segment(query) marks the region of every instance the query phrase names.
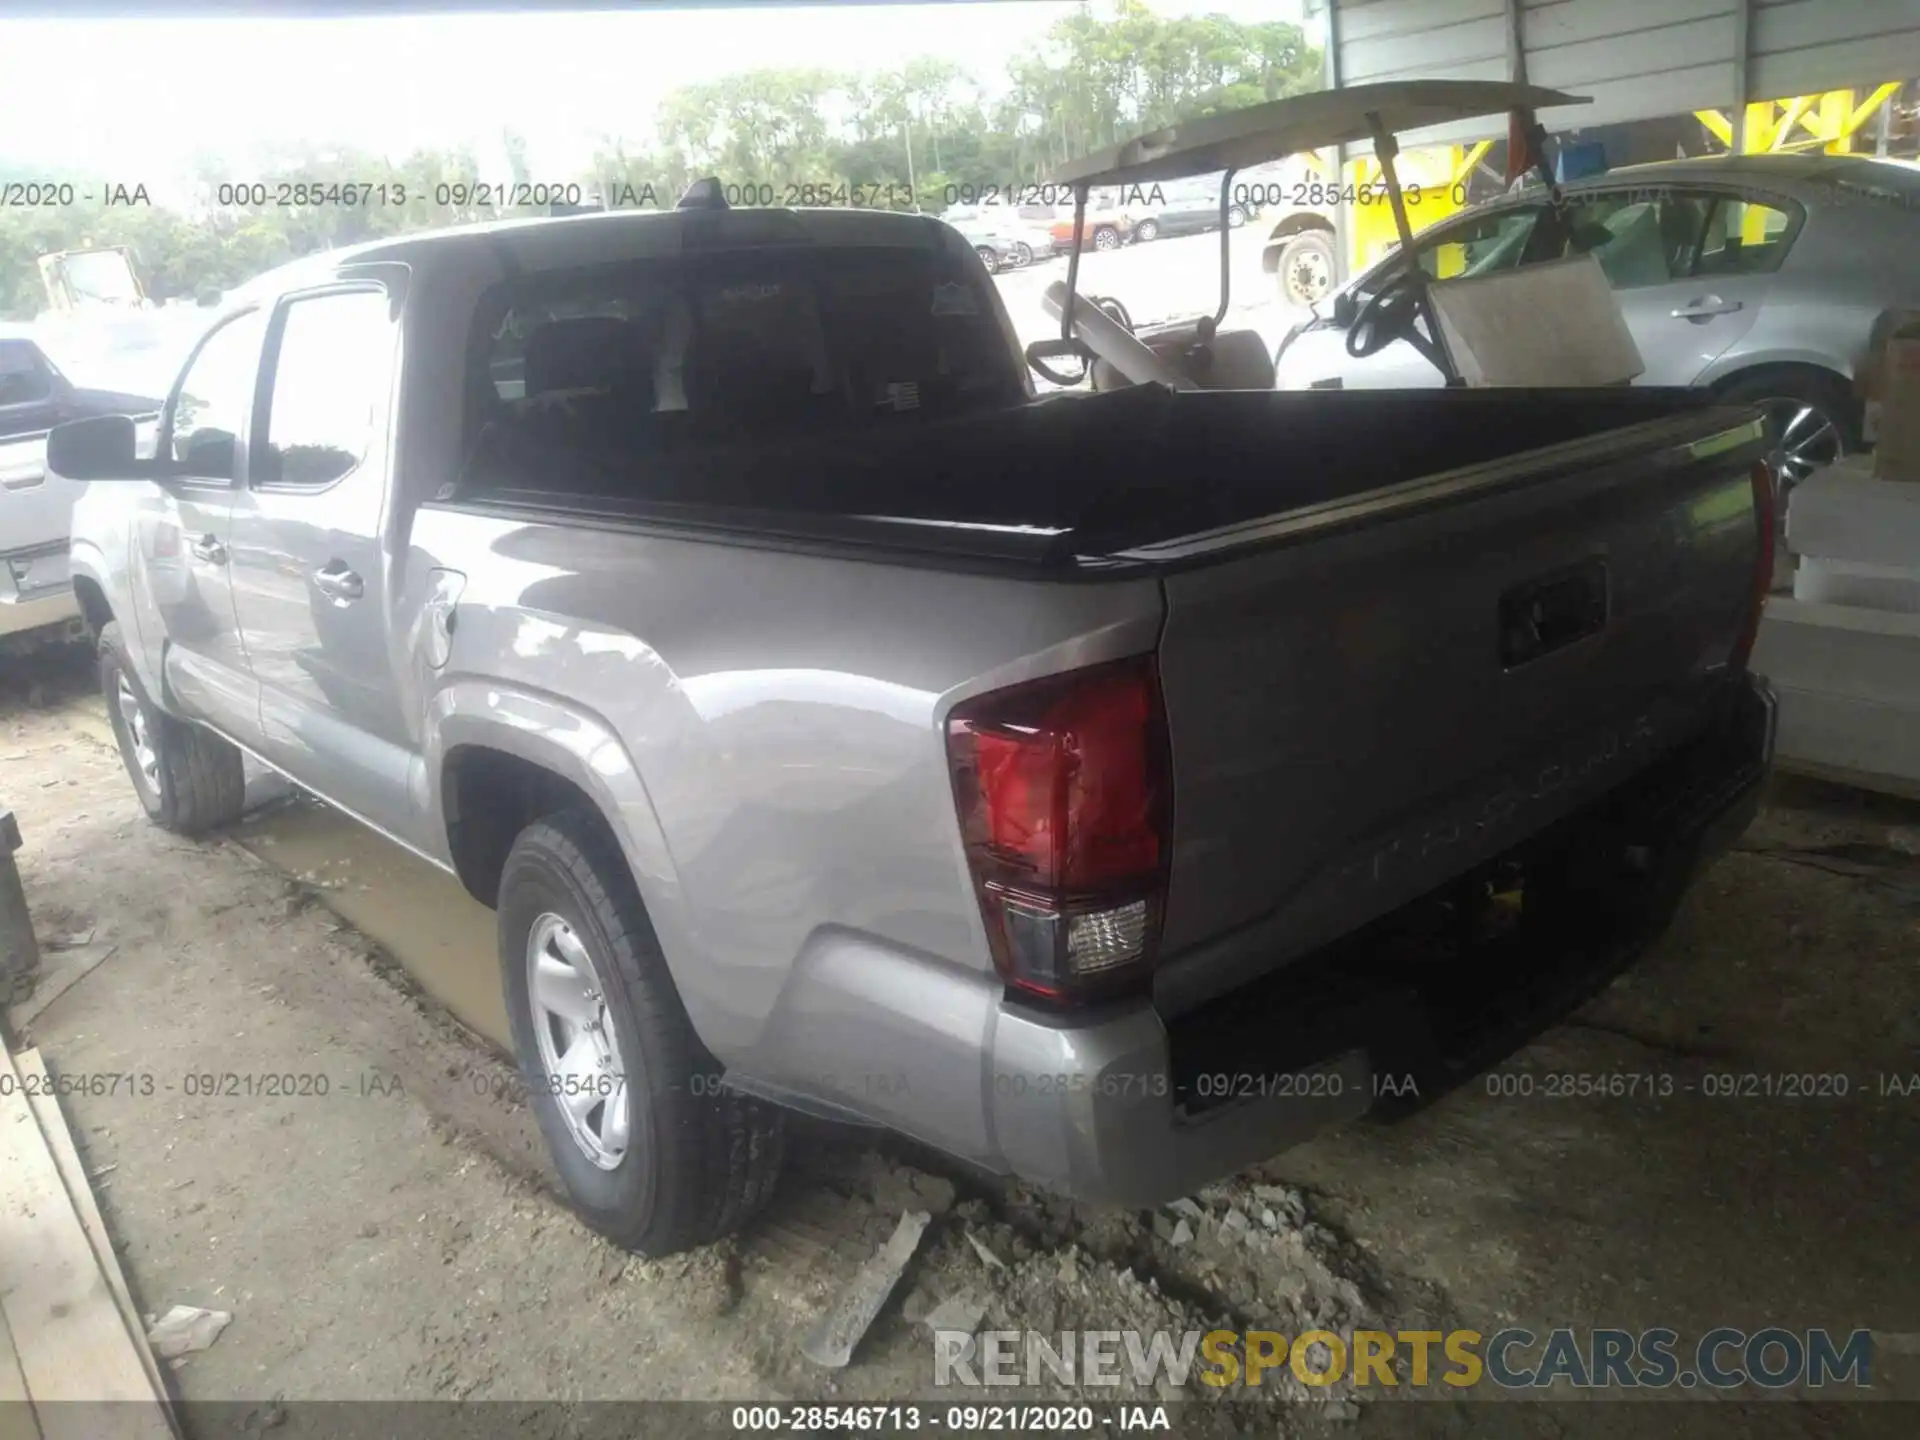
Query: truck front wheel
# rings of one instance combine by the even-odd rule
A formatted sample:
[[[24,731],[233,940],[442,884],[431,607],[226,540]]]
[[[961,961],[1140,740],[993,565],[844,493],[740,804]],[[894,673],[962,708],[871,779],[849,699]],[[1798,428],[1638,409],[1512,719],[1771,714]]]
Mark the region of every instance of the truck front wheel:
[[[1302,307],[1310,305],[1327,294],[1334,286],[1335,252],[1332,239],[1323,232],[1308,230],[1295,235],[1282,250],[1276,266],[1281,296],[1285,303]]]
[[[574,808],[545,818],[521,832],[506,859],[498,894],[498,942],[508,1016],[530,1103],[569,1197],[586,1223],[615,1242],[648,1256],[666,1255],[708,1243],[738,1228],[771,1197],[784,1149],[782,1117],[776,1109],[723,1088],[720,1068],[695,1036],[670,976],[625,858],[597,812]]]
[[[112,730],[138,797],[150,820],[171,832],[193,836],[237,819],[244,808],[244,765],[240,752],[224,739],[165,714],[152,703],[126,655],[119,623],[110,621],[101,629],[98,646],[98,672]]]

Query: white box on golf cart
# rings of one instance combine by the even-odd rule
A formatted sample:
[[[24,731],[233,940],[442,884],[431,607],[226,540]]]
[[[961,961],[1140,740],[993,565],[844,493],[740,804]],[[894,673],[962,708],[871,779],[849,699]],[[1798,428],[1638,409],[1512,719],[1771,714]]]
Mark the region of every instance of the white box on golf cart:
[[[1644,363],[1602,269],[1590,254],[1553,262],[1434,282],[1428,288],[1445,341],[1462,378],[1470,386],[1596,386],[1628,383],[1645,371]]]

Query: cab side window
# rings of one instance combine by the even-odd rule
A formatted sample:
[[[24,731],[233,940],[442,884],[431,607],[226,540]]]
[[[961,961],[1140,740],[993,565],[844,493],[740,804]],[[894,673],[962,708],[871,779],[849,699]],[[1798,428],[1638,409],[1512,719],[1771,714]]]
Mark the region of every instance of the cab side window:
[[[388,296],[381,289],[330,292],[292,300],[281,312],[267,407],[264,441],[257,453],[258,473],[251,477],[253,485],[317,489],[331,485],[358,467],[374,445],[391,381],[396,336]]]
[[[52,372],[36,347],[26,340],[0,340],[0,409],[11,406],[46,402],[53,397]]]
[[[176,476],[232,484],[237,477],[238,443],[254,399],[265,321],[261,312],[253,311],[234,319],[209,335],[184,372],[170,406],[166,427],[167,452]]]

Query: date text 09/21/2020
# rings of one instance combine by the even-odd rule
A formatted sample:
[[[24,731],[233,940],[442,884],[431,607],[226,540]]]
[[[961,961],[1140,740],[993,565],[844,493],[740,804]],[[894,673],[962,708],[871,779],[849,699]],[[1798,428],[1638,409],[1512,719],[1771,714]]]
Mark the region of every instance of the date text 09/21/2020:
[[[566,208],[576,210],[673,209],[680,196],[652,183],[445,181],[426,186],[388,178],[358,181],[224,181],[212,186],[204,198],[222,210],[400,209],[412,205],[457,212]],[[1069,211],[1076,200],[1071,186],[1035,182],[947,183],[935,194],[896,182],[855,182],[827,179],[795,182],[754,181],[721,182],[721,195],[728,207],[941,210],[957,207]],[[0,209],[59,209],[80,205],[107,208],[150,207],[154,202],[145,183],[108,182],[86,183],[52,179],[0,182]],[[1246,213],[1277,207],[1312,208],[1385,204],[1386,192],[1382,184],[1342,184],[1317,180],[1238,182],[1230,186],[1228,203]],[[1166,207],[1170,198],[1158,183],[1090,197],[1089,210],[1156,211]],[[1405,185],[1403,198],[1410,207],[1447,197],[1455,207],[1467,203],[1464,182],[1448,187]]]

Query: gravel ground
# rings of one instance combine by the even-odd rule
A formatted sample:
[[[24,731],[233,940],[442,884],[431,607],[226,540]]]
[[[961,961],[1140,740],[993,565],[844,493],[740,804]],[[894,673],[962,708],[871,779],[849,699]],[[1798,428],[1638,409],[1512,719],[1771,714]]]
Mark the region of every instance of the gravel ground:
[[[194,1303],[233,1311],[232,1326],[171,1376],[188,1402],[227,1402],[248,1432],[286,1422],[278,1403],[314,1399],[502,1400],[536,1406],[511,1433],[571,1433],[550,1408],[583,1400],[938,1399],[924,1315],[942,1304],[978,1309],[989,1328],[1348,1330],[1667,1325],[1690,1337],[1718,1325],[1920,1332],[1914,1202],[1920,1167],[1920,809],[1788,781],[1741,848],[1702,878],[1666,939],[1608,993],[1479,1084],[1399,1123],[1350,1125],[1160,1214],[1095,1210],[966,1173],[904,1143],[804,1123],[773,1211],[739,1239],[694,1256],[647,1262],[602,1244],[557,1204],[535,1129],[495,1048],[420,989],[399,956],[344,918],[352,895],[274,866],[272,846],[183,842],[144,823],[80,655],[0,675],[0,773],[28,844],[18,857],[52,972],[80,957],[112,952],[26,1028],[59,1074],[135,1076],[114,1094],[73,1094],[64,1103],[142,1309]],[[1535,1404],[1306,1390],[1289,1377],[1256,1405],[1204,1389],[1098,1399],[1173,1400],[1182,1434],[1920,1435],[1911,1405]],[[935,1216],[925,1242],[851,1367],[832,1376],[799,1357],[798,1336],[910,1209]],[[399,860],[361,884],[374,914],[422,911],[415,933],[482,934],[485,917],[421,887]],[[1728,1076],[1845,1075],[1846,1096],[1720,1095]],[[199,1093],[208,1074],[324,1076],[327,1094]],[[1875,1396],[1920,1398],[1920,1359],[1881,1355]],[[1651,1076],[1634,1095],[1557,1095],[1558,1076]]]

